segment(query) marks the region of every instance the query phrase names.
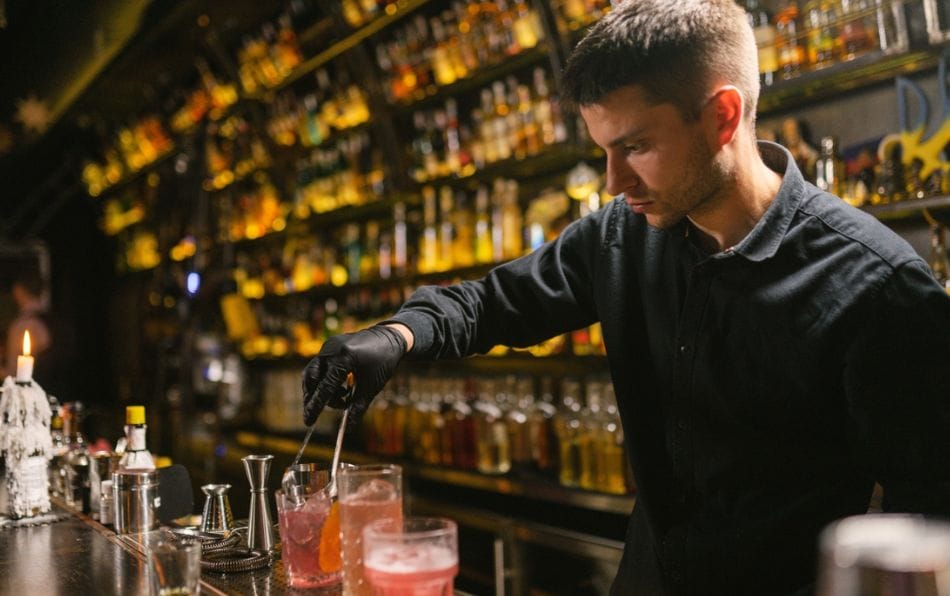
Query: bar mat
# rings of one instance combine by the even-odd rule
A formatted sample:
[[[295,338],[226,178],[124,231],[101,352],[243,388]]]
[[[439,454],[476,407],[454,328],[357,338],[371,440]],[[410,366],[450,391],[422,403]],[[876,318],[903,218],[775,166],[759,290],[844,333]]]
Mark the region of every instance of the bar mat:
[[[20,528],[38,526],[54,523],[65,520],[73,516],[68,513],[48,513],[30,517],[16,519],[4,516],[0,516],[0,530],[5,529]]]

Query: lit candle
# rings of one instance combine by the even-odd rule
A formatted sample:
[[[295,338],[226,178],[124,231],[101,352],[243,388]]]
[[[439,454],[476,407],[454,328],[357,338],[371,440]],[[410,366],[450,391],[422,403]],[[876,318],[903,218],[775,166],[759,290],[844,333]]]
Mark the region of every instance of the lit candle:
[[[25,330],[23,342],[23,354],[17,356],[17,364],[16,381],[26,383],[31,382],[34,363],[34,359],[31,355],[31,345],[29,332]]]

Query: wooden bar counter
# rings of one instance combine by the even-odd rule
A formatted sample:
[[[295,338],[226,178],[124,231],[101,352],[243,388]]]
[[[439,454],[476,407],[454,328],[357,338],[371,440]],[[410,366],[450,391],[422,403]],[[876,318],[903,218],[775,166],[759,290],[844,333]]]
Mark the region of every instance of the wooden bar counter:
[[[11,525],[8,519],[0,523],[0,594],[42,595],[49,596],[82,594],[117,595],[148,594],[146,549],[148,544],[161,538],[161,531],[144,534],[118,535],[92,518],[70,509],[61,502],[55,501],[52,513],[57,520],[41,525]],[[213,595],[232,594],[276,595],[289,592],[281,562],[277,558],[271,567],[248,572],[228,574],[202,572],[200,593]],[[338,595],[339,587],[322,590],[292,590],[296,594]]]

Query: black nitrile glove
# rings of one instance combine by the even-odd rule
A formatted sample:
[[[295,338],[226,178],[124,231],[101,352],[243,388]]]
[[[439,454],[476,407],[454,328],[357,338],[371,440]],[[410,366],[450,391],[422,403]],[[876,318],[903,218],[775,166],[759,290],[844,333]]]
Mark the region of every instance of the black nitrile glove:
[[[326,405],[336,408],[349,407],[350,424],[355,424],[360,419],[372,400],[382,389],[391,376],[407,349],[406,340],[398,330],[382,325],[377,325],[355,333],[333,336],[326,341],[317,356],[313,358],[303,371],[304,421],[307,426],[312,425]],[[349,403],[343,404],[343,398],[347,391],[346,380],[350,372],[354,374],[355,392]]]

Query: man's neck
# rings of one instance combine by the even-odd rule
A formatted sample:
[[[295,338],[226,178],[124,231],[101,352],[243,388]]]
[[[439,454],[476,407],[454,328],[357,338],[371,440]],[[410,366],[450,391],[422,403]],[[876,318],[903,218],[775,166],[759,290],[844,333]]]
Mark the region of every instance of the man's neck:
[[[737,163],[735,179],[728,186],[722,189],[717,200],[707,209],[687,215],[690,222],[700,233],[701,243],[712,252],[721,252],[737,245],[748,235],[764,214],[777,194],[783,178],[767,166],[762,160],[752,140],[751,151],[745,151],[745,156]]]

